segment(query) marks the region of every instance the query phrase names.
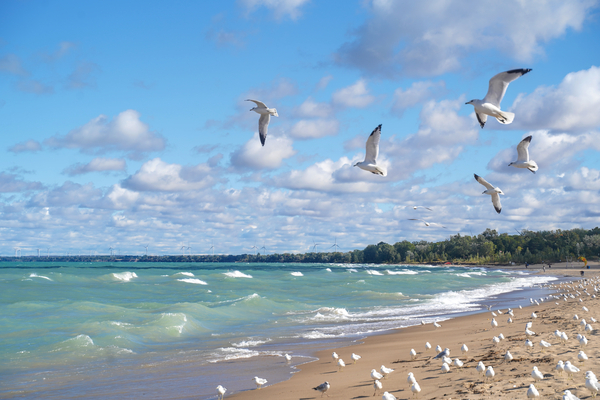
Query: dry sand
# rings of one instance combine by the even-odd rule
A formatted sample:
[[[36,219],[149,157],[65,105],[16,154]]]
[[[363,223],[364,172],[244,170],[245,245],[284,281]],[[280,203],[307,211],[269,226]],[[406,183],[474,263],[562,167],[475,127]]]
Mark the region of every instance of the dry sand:
[[[566,388],[579,398],[592,398],[585,386],[585,372],[590,370],[600,374],[600,335],[595,331],[588,333],[579,329],[579,321],[572,320],[574,314],[589,321],[592,316],[600,321],[600,298],[593,298],[584,294],[576,299],[562,300],[548,300],[536,305],[514,309],[514,323],[509,324],[506,310],[500,303],[491,310],[501,309],[504,313],[495,317],[499,327],[491,329],[492,314],[488,311],[441,322],[442,327],[437,329],[431,324],[402,328],[387,334],[368,337],[361,343],[352,346],[322,351],[317,354],[319,360],[298,366],[299,371],[290,380],[265,387],[260,390],[250,390],[233,394],[226,398],[247,400],[260,399],[297,399],[304,400],[320,398],[321,393],[311,389],[327,380],[332,385],[326,395],[333,399],[349,399],[372,398],[374,394],[373,381],[369,374],[372,369],[379,371],[381,364],[396,370],[381,381],[384,387],[375,398],[379,399],[386,390],[400,400],[414,397],[406,381],[408,372],[413,372],[422,389],[419,399],[526,399],[529,385],[534,382],[531,373],[534,365],[544,374],[544,379],[535,384],[542,398],[561,399]],[[451,349],[451,359],[458,358],[465,363],[461,371],[453,365],[448,373],[441,372],[442,361],[433,359],[436,345]],[[575,264],[576,268],[567,268],[563,262],[546,269],[545,274],[573,277],[572,287],[582,284],[580,273],[582,263]],[[554,370],[558,360],[569,361],[582,370],[569,380],[566,374],[560,375]],[[479,361],[492,366],[496,373],[494,381],[485,382],[475,368]],[[589,342],[584,350],[590,359],[582,363],[576,358],[581,347],[576,337],[579,332],[585,334]],[[585,273],[588,292],[594,294],[592,279],[598,275],[600,268],[596,262]],[[526,347],[525,323],[533,321],[532,330],[537,334],[530,340],[535,344],[532,351]],[[566,332],[569,337],[567,344],[561,344],[553,334],[556,329]],[[340,372],[331,356],[334,350],[347,364]],[[493,344],[492,338],[502,333],[506,338],[497,345]],[[539,344],[542,339],[553,345],[544,352]],[[504,361],[504,355],[508,349],[515,359],[509,363]],[[350,357],[353,352],[363,357],[353,365]],[[418,357],[412,361],[409,352],[414,347]],[[465,356],[460,350],[464,343],[470,349]],[[432,345],[432,350],[425,351],[426,341]],[[541,269],[541,265],[533,265],[528,269]],[[536,320],[531,317],[532,311],[537,314]],[[559,293],[570,289],[563,286]],[[590,312],[582,311],[584,304]]]

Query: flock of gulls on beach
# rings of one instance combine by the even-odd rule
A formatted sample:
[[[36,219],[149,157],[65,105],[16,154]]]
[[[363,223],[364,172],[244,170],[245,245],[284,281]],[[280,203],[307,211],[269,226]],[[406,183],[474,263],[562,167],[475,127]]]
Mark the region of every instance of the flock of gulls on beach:
[[[499,328],[503,318],[507,318],[505,324],[514,324],[518,318],[522,320],[529,319],[522,334],[507,338],[501,333],[495,334],[491,340],[492,344],[476,350],[488,352],[486,357],[475,355],[468,359],[470,349],[465,342],[460,349],[463,360],[458,357],[450,358],[451,348],[436,347],[437,356],[427,356],[432,348],[430,342],[425,343],[424,350],[420,355],[412,348],[409,353],[411,369],[429,367],[436,362],[442,362],[438,374],[447,374],[455,370],[461,373],[478,376],[482,384],[494,385],[505,379],[516,389],[509,389],[523,392],[511,392],[511,398],[538,398],[542,397],[555,398],[555,390],[551,383],[543,384],[551,379],[556,380],[561,387],[567,388],[559,390],[563,400],[580,400],[570,391],[584,385],[594,399],[600,390],[600,384],[593,371],[581,372],[588,357],[585,352],[588,341],[587,335],[592,337],[597,334],[591,324],[597,322],[590,310],[584,305],[584,300],[595,299],[596,293],[600,291],[600,276],[576,282],[570,282],[546,286],[551,289],[557,290],[557,294],[538,299],[529,299],[532,305],[540,306],[541,302],[547,302],[546,312],[532,312],[528,317],[520,305],[516,313],[522,313],[517,317],[515,310],[509,309],[492,311],[492,306],[487,306],[492,315],[489,332],[494,334]],[[418,398],[422,390],[417,377],[417,373],[408,372],[405,383],[392,379],[386,379],[396,370],[381,365],[379,370],[364,368],[365,379],[372,381],[374,390],[372,396],[381,395],[382,400],[397,400],[391,392],[397,392],[407,385],[413,396]],[[559,357],[565,360],[557,361],[553,374],[544,369],[552,367],[533,365],[531,372],[532,383],[527,387],[526,374],[509,376],[497,375],[494,366],[508,375],[510,362],[527,362],[553,365],[554,360]],[[570,310],[580,310],[580,316],[572,313],[562,314],[562,318],[548,312],[553,310],[560,311],[561,304],[570,305]],[[337,353],[332,352],[332,361],[337,367],[337,373],[343,373],[346,364]],[[320,393],[329,397],[328,391],[335,389],[326,381],[312,388]],[[533,332],[535,320],[541,332],[543,325],[552,324],[556,325],[544,333]],[[258,389],[267,383],[266,379],[258,377],[252,378]],[[352,364],[361,364],[361,355],[351,353]],[[217,386],[218,399],[222,400],[226,390],[222,385]],[[521,390],[515,384],[514,377],[523,377],[519,383]],[[441,324],[433,322],[434,329],[442,328]],[[292,358],[289,354],[284,355],[288,363]],[[472,374],[468,372],[471,368],[476,371]],[[382,393],[385,385],[389,390]],[[421,325],[430,325],[422,320]],[[551,333],[555,326],[564,330],[557,329]],[[502,343],[510,343],[507,348]],[[484,359],[477,361],[476,356]],[[489,362],[487,367],[483,361]]]
[[[505,94],[509,84],[521,76],[531,71],[531,69],[515,69],[496,74],[489,81],[489,87],[486,96],[481,100],[475,99],[466,103],[474,106],[476,116],[481,128],[485,126],[488,116],[494,117],[502,124],[511,124],[515,117],[514,113],[501,110],[500,104]],[[382,125],[380,124],[373,131],[368,138],[366,144],[366,154],[364,160],[353,165],[377,175],[387,176],[387,170],[382,166],[377,164]],[[249,111],[254,111],[260,115],[258,126],[259,136],[263,147],[266,141],[269,122],[271,116],[279,116],[276,109],[267,107],[265,103],[257,100],[247,99],[257,105]],[[513,167],[527,169],[534,173],[538,170],[537,162],[530,160],[528,148],[533,136],[528,136],[517,145],[517,160],[508,164]],[[482,193],[491,195],[492,203],[496,212],[500,213],[502,208],[499,195],[505,195],[500,188],[494,186],[478,175],[474,174],[475,179],[487,189]],[[435,225],[442,225],[434,223],[429,223],[420,219],[410,219],[424,222],[426,226]]]

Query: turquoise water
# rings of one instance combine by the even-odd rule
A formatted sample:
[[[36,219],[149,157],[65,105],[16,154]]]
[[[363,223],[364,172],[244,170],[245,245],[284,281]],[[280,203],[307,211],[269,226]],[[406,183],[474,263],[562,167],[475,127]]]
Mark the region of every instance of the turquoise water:
[[[0,300],[2,307],[0,318],[0,397],[63,399],[76,398],[170,398],[176,390],[178,398],[216,398],[214,387],[220,383],[229,389],[228,393],[254,388],[250,379],[259,372],[272,383],[287,379],[296,364],[308,361],[315,350],[330,347],[333,342],[348,342],[388,329],[446,318],[452,314],[474,312],[504,296],[503,303],[528,301],[533,287],[556,278],[486,269],[422,266],[299,264],[246,264],[42,263],[0,263]],[[290,364],[282,357],[286,352],[294,356]]]

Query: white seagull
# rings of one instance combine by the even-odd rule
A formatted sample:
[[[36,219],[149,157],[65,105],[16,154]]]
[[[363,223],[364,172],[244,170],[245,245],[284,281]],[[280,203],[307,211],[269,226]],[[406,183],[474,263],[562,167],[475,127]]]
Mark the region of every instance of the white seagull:
[[[511,353],[507,350],[506,354],[505,354],[504,358],[506,362],[509,362],[513,360],[513,357]]]
[[[382,396],[382,400],[397,400],[397,398],[393,395],[386,391]]]
[[[376,369],[372,369],[371,374],[371,378],[374,380],[379,380],[383,379],[383,375],[375,370]]]
[[[446,227],[438,223],[433,222],[429,222],[422,219],[409,219],[407,220],[417,221],[421,221],[426,225],[424,226],[437,225],[443,228],[447,228]]]
[[[375,396],[376,395],[378,391],[382,389],[382,384],[379,380],[375,380],[373,385],[375,390],[373,396]]]
[[[357,162],[354,166],[357,166],[362,169],[371,173],[380,175],[384,176],[388,175],[386,169],[376,164],[379,151],[379,145],[381,134],[381,123],[373,131],[370,135],[366,143],[366,153],[365,160],[361,162]]]
[[[416,359],[417,355],[416,351],[413,349],[410,350],[410,355],[412,360]]]
[[[488,115],[496,118],[501,124],[509,124],[513,122],[514,117],[514,113],[503,111],[500,108],[500,104],[503,98],[509,83],[515,80],[521,76],[531,71],[531,69],[515,69],[500,73],[492,77],[489,81],[489,88],[487,93],[483,100],[474,99],[466,103],[474,106],[475,112],[479,123],[482,129],[487,121]]]
[[[388,368],[381,364],[380,371],[383,375],[383,378],[386,379],[387,377],[387,375],[391,374],[394,370],[395,369]]]
[[[537,366],[534,366],[531,374],[535,382],[537,382],[544,379],[543,373],[542,373],[539,371]]]
[[[466,344],[463,344],[461,347],[461,352],[462,354],[466,354],[469,350]]]
[[[216,389],[218,394],[218,399],[221,400],[224,398],[224,394],[228,390],[221,385],[218,385]]]
[[[413,206],[413,209],[416,210],[419,208],[423,208],[427,210],[432,211],[432,209],[424,206]]]
[[[485,373],[486,379],[494,379],[495,373],[492,367],[493,366],[488,366]]]
[[[330,386],[329,382],[325,381],[325,382],[312,389],[322,392],[322,395],[321,397],[329,390]],[[327,395],[328,397],[330,396],[328,395]]]
[[[475,179],[481,184],[487,188],[482,194],[486,194],[491,195],[492,202],[495,209],[497,213],[500,213],[502,208],[499,195],[500,194],[505,195],[500,188],[494,186],[489,183],[484,179],[476,174],[474,174]]]
[[[355,362],[362,358],[361,356],[354,353],[351,354],[351,358],[353,361],[353,363],[357,363]]]
[[[527,392],[527,398],[539,398],[540,396],[539,392],[538,391],[535,387],[534,384],[530,384],[529,388]]]
[[[345,367],[345,363],[342,358],[339,358],[337,363],[338,367],[339,367],[338,372],[341,372],[342,368]]]
[[[415,376],[414,378],[414,374],[411,372],[409,372],[407,378],[407,382],[409,386],[409,387],[416,382],[417,382]]]
[[[593,373],[591,372],[593,371],[590,371],[586,372],[586,378],[585,385],[590,391],[592,395],[592,399],[596,397],[597,393],[600,389],[600,384],[599,384],[597,379]]]
[[[338,358],[339,358],[338,354],[334,351],[332,354],[332,358],[334,363],[337,363]]]
[[[411,391],[412,391],[414,396],[415,394],[418,398],[418,396],[421,391],[420,384],[419,386],[418,382],[414,382],[411,387]]]
[[[263,147],[266,141],[267,133],[271,115],[278,117],[279,116],[275,108],[268,108],[263,102],[256,100],[249,99],[245,100],[255,102],[257,106],[249,110],[254,111],[260,115],[258,126],[259,126],[259,132],[260,140]]]
[[[510,163],[509,166],[513,166],[517,168],[525,168],[529,170],[534,174],[538,169],[537,163],[529,158],[529,153],[528,148],[532,138],[531,135],[522,140],[518,145],[517,148],[518,157],[516,161]]]
[[[257,387],[257,389],[261,389],[262,386],[267,383],[267,380],[263,378],[260,378],[255,376],[253,379]]]

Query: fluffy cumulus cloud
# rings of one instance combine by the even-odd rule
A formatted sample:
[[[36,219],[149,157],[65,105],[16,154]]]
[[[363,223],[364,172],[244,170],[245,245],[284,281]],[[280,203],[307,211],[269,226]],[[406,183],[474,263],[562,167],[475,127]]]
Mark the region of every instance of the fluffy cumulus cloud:
[[[94,159],[87,164],[79,163],[69,166],[62,172],[70,176],[80,175],[92,172],[105,172],[126,171],[126,163],[124,159],[104,158],[98,158]]]
[[[26,141],[17,143],[9,148],[8,151],[15,153],[32,152],[37,152],[42,150],[42,148],[41,144],[37,141],[31,139]]]
[[[315,119],[313,120],[301,120],[295,123],[290,130],[289,134],[292,138],[301,140],[304,139],[312,139],[336,135],[339,129],[339,121],[335,119]]]
[[[0,172],[0,193],[13,193],[29,191],[42,189],[43,185],[39,182],[27,181],[17,174],[4,172]]]
[[[542,44],[561,36],[570,29],[580,30],[587,15],[596,4],[594,0],[581,0],[566,2],[559,0],[551,0],[543,3],[512,0],[501,2],[486,0],[471,2],[436,0],[425,2],[402,2],[387,0],[372,0],[368,6],[371,16],[357,31],[354,39],[342,45],[335,55],[337,63],[357,68],[364,72],[386,76],[394,76],[400,73],[416,76],[430,76],[458,70],[469,53],[492,50],[498,51],[518,61],[529,62],[535,54],[543,53]]]
[[[420,116],[421,123],[417,132],[401,140],[393,139],[380,143],[380,150],[389,156],[394,167],[394,171],[388,171],[389,175],[399,179],[405,179],[417,171],[426,169],[438,163],[448,163],[456,159],[466,145],[472,145],[478,137],[478,131],[471,118],[458,115],[459,108],[465,103],[463,98],[457,100],[429,101],[423,106]]]
[[[309,2],[309,0],[240,0],[249,12],[251,12],[260,7],[265,7],[272,11],[276,19],[279,20],[288,17],[293,20],[297,19],[302,15],[301,8],[303,5]]]
[[[140,120],[140,113],[134,110],[126,110],[111,120],[106,115],[101,115],[93,119],[84,125],[71,131],[65,135],[55,135],[45,141],[48,146],[54,148],[78,149],[83,152],[96,154],[116,151],[125,152],[129,158],[138,159],[146,153],[163,150],[166,145],[165,139],[159,135],[149,130],[149,126]]]
[[[192,190],[200,190],[212,186],[215,182],[209,166],[205,164],[199,164],[195,166],[184,166],[177,164],[169,164],[159,158],[155,158],[143,164],[140,169],[133,175],[124,180],[121,184],[123,188],[141,192],[178,192]]]
[[[394,91],[394,102],[392,108],[393,112],[400,116],[401,116],[407,108],[413,107],[426,101],[436,97],[445,91],[445,82],[443,81],[436,82],[428,81],[415,81],[409,88],[405,89],[399,88]]]
[[[257,133],[251,139],[232,153],[230,161],[232,167],[236,170],[242,172],[250,170],[275,169],[282,165],[282,161],[293,156],[297,153],[293,147],[293,142],[290,138],[283,136],[268,136],[264,147],[262,146]]]
[[[295,114],[301,117],[313,117],[326,118],[331,116],[333,112],[333,109],[330,104],[321,102],[322,103],[315,102],[312,98],[308,97],[295,111]]]
[[[365,79],[360,79],[354,84],[339,90],[333,93],[332,100],[334,104],[345,107],[362,108],[369,106],[370,104],[374,102],[375,98],[369,91]]]
[[[600,68],[593,65],[590,69],[569,73],[558,86],[545,86],[537,89],[529,95],[520,95],[515,101],[511,110],[515,111],[518,115],[513,124],[516,129],[546,129],[554,131],[569,132],[600,128],[600,73]]]

